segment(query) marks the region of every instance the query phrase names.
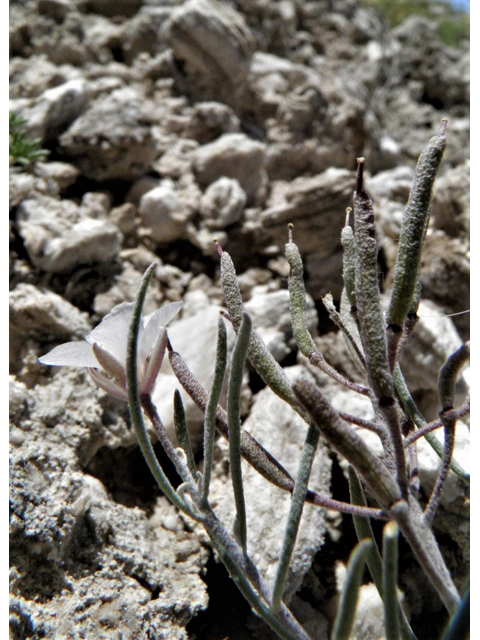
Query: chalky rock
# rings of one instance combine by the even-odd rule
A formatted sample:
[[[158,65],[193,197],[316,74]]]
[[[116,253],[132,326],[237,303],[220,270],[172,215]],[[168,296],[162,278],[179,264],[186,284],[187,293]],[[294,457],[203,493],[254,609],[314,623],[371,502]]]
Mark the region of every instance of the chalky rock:
[[[237,180],[245,192],[249,202],[254,201],[266,177],[264,169],[265,159],[265,144],[255,141],[240,133],[233,133],[224,135],[215,141],[200,147],[194,152],[194,170],[199,183],[203,186],[208,186],[222,177],[229,177]]]
[[[75,163],[87,177],[100,181],[117,178],[127,180],[133,180],[147,173],[157,153],[151,129],[152,119],[150,112],[141,93],[131,86],[113,90],[111,94],[98,98],[85,113],[78,117],[72,125],[61,137],[60,141],[63,152],[75,160]]]
[[[59,196],[62,191],[74,183],[78,177],[80,173],[78,169],[72,165],[61,162],[37,162],[35,165],[35,172],[29,173],[24,172],[20,167],[10,167],[9,174],[9,205],[11,210],[17,206],[24,199],[41,194],[52,196]]]
[[[249,99],[253,99],[257,110],[265,118],[277,115],[282,125],[291,126],[298,131],[305,131],[312,120],[325,110],[326,106],[322,91],[322,78],[318,73],[305,65],[295,63],[288,59],[264,52],[256,51],[253,55],[248,77],[248,83]]]
[[[152,57],[160,53],[165,50],[167,32],[166,25],[173,11],[173,7],[161,6],[143,6],[127,24],[126,27],[122,45],[126,63],[131,64],[139,54],[149,53]]]
[[[67,272],[79,265],[111,260],[117,255],[121,247],[122,235],[116,226],[107,220],[97,217],[98,211],[93,207],[79,206],[70,200],[59,200],[51,197],[39,195],[22,201],[17,210],[19,232],[24,241],[25,247],[33,264],[40,270],[55,273]],[[105,219],[108,213],[104,210]]]
[[[291,495],[272,485],[247,463],[242,460],[242,467],[248,528],[247,537],[248,554],[257,565],[261,574],[269,584],[273,583],[291,501]],[[242,427],[254,436],[295,478],[308,426],[295,411],[267,388],[257,393],[251,412]],[[325,510],[306,504],[295,547],[286,587],[285,598],[288,602],[301,585],[304,576],[310,567],[316,552],[322,546],[326,527]],[[223,457],[228,449],[222,438],[217,443],[223,455],[218,465],[220,471],[213,474],[211,493],[211,504],[223,522],[232,527],[234,518],[234,501],[231,481],[221,474],[220,470],[225,464]],[[319,442],[312,470],[309,487],[325,495],[330,495],[330,475],[331,463],[327,449]],[[302,367],[297,366],[283,369],[291,381],[306,373]]]
[[[47,340],[54,340],[82,338],[90,332],[91,328],[87,314],[80,311],[73,305],[56,293],[47,290],[43,291],[33,285],[26,283],[20,283],[10,293],[10,327],[14,334],[18,332],[26,339],[28,335]]]
[[[213,0],[191,0],[178,7],[174,13],[169,26],[171,47],[175,58],[182,61],[184,74],[186,78],[185,87],[188,92],[214,96],[228,103],[235,99],[243,89],[248,71],[253,50],[253,38],[242,16],[224,3]]]
[[[225,104],[214,101],[203,101],[193,106],[192,116],[188,124],[186,135],[204,144],[211,142],[225,133],[236,133],[240,132],[240,121],[232,109]]]
[[[463,238],[469,235],[470,227],[470,162],[467,161],[437,179],[432,207],[433,221],[435,228],[443,230],[450,236]]]
[[[200,213],[205,219],[205,225],[210,228],[225,228],[241,219],[246,203],[247,197],[238,180],[226,177],[222,177],[208,187],[200,201]]]
[[[169,181],[164,181],[164,183],[143,195],[140,201],[139,210],[142,225],[149,230],[151,236],[155,241],[163,244],[175,241],[183,237],[185,232],[186,224],[190,215],[189,211],[182,202],[174,188],[173,182]]]
[[[27,129],[31,137],[37,137],[47,144],[55,142],[60,134],[65,131],[78,118],[88,105],[91,95],[89,84],[84,78],[75,78],[43,92],[40,96],[30,99],[19,99],[11,101],[10,110],[17,112],[27,120]]]
[[[405,347],[403,356],[401,360],[401,365],[411,393],[422,391],[437,391],[438,373],[448,357],[463,343],[451,318],[446,317],[441,307],[428,300],[423,300],[420,304],[418,314],[420,318],[412,334]],[[465,395],[467,391],[467,382],[460,377],[457,387],[460,397]]]
[[[268,208],[261,213],[261,220],[267,232],[279,246],[283,246],[287,240],[287,223],[294,223],[293,237],[303,256],[313,253],[329,256],[340,246],[340,234],[345,222],[345,208],[351,205],[353,192],[355,188],[355,177],[353,173],[343,169],[332,168],[316,176],[296,178],[290,184],[282,183],[277,186],[270,199]]]
[[[56,293],[49,291],[43,291],[33,285],[26,283],[20,283],[9,294],[10,350],[11,367],[16,368],[21,364],[18,359],[29,338],[46,341],[65,341],[84,338],[91,330],[90,324],[86,315]]]
[[[184,626],[207,602],[206,586],[199,575],[208,555],[194,534],[187,532],[177,512],[163,496],[151,504],[153,513],[114,500],[101,480],[82,470],[71,447],[64,442],[48,443],[30,437],[23,447],[13,447],[10,456],[12,467],[10,483],[10,541],[12,556],[22,559],[22,571],[12,571],[11,626],[21,635],[26,621],[50,638],[99,637],[112,640],[120,634],[126,638],[166,637],[178,640],[185,639]],[[29,597],[31,588],[43,595],[36,603]],[[180,609],[182,613],[181,621],[169,612]],[[34,408],[32,417],[38,426],[39,420]],[[161,590],[161,599],[155,596]]]
[[[421,276],[422,290],[423,295],[438,304],[442,309],[442,314],[461,313],[454,317],[455,324],[464,339],[468,339],[470,335],[470,249],[461,238],[453,238],[441,231],[433,231],[427,238],[422,256]]]

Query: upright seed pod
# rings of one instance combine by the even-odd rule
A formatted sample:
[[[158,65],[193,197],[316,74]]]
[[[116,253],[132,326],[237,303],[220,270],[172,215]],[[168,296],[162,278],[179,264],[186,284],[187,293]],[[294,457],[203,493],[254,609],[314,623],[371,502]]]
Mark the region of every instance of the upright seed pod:
[[[308,358],[317,351],[307,325],[307,314],[305,288],[303,276],[303,262],[297,246],[293,241],[292,234],[293,225],[289,223],[289,240],[285,247],[285,252],[286,258],[290,266],[290,273],[288,279],[288,285],[293,334],[296,342],[302,354]]]
[[[354,199],[356,262],[355,280],[359,327],[364,350],[368,378],[374,401],[382,414],[389,429],[390,439],[394,451],[397,480],[404,496],[408,496],[409,486],[405,453],[394,393],[393,378],[387,353],[387,341],[384,315],[381,305],[377,261],[377,244],[375,236],[374,216],[372,200],[363,187],[363,174],[364,158],[359,158],[357,184]]]
[[[439,134],[432,137],[419,158],[416,168],[414,181],[403,219],[400,237],[392,291],[387,316],[389,347],[389,357],[392,370],[395,364],[397,347],[404,329],[404,324],[408,314],[416,316],[420,295],[420,285],[419,278],[421,253],[428,226],[433,186],[446,145],[445,131],[447,122],[444,118]]]
[[[354,196],[356,263],[355,277],[356,283],[356,297],[361,336],[365,354],[369,382],[374,395],[380,403],[385,398],[393,398],[393,380],[388,364],[384,315],[381,305],[378,277],[377,250],[377,244],[375,234],[373,205],[370,197],[363,187],[363,173],[364,159],[359,157],[357,187]]]

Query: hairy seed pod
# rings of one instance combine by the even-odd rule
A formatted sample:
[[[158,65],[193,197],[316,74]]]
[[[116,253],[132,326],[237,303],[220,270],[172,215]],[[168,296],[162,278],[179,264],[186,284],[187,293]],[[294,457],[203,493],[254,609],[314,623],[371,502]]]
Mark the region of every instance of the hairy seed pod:
[[[417,313],[412,307],[413,298],[418,309],[419,293],[419,277],[421,252],[428,225],[433,186],[446,145],[445,131],[446,121],[442,121],[440,133],[432,138],[420,156],[416,167],[415,178],[404,215],[400,237],[392,292],[387,315],[387,323],[402,328],[406,317],[408,313]]]
[[[308,358],[316,351],[316,347],[308,329],[306,313],[307,313],[306,304],[305,288],[303,276],[303,262],[298,247],[291,240],[291,231],[292,227],[290,227],[289,241],[285,246],[285,254],[290,267],[290,272],[288,280],[288,287],[290,299],[290,309],[293,334],[296,342],[302,354]]]

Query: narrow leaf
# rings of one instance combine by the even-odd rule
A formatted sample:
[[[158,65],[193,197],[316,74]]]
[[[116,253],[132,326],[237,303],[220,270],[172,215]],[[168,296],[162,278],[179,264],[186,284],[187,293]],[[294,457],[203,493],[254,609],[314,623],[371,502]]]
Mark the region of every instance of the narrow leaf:
[[[244,312],[243,318],[238,331],[237,338],[233,352],[228,387],[227,408],[229,440],[230,467],[236,507],[236,515],[235,526],[239,541],[244,550],[246,550],[247,536],[247,529],[246,514],[241,465],[241,391],[244,367],[248,351],[252,325],[250,316]]]
[[[392,521],[385,525],[383,532],[383,596],[386,634],[386,640],[399,640],[399,621],[398,610],[397,587],[398,559],[398,527],[396,523]]]
[[[196,479],[196,465],[192,449],[188,427],[186,421],[185,411],[182,399],[179,391],[176,389],[174,393],[174,425],[178,444],[183,450],[185,452],[188,468],[193,478]]]
[[[213,454],[216,423],[216,416],[220,397],[224,380],[227,358],[227,335],[225,323],[220,316],[218,323],[218,331],[216,356],[214,376],[210,393],[205,411],[204,434],[204,463],[202,493],[202,502],[205,503],[208,497],[213,461]]]
[[[308,429],[293,492],[289,513],[273,589],[272,604],[273,611],[279,610],[284,591],[289,568],[297,536],[304,505],[307,494],[308,483],[320,435],[318,428],[311,423]]]
[[[143,417],[137,374],[137,362],[138,336],[143,306],[148,286],[156,264],[152,264],[144,274],[136,300],[128,336],[126,369],[129,406],[132,422],[142,453],[149,468],[162,491],[172,503],[176,507],[194,517],[183,501],[179,498],[159,464],[146,429]]]
[[[373,546],[372,540],[362,540],[356,546],[351,553],[347,567],[347,573],[335,622],[333,631],[332,640],[349,640],[353,625],[359,590],[363,576],[365,563],[367,557]]]

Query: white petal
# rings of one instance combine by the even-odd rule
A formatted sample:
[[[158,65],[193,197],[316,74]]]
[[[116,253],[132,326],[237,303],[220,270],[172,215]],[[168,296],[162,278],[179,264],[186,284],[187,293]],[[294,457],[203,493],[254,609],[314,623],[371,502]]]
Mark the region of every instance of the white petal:
[[[183,305],[182,301],[167,304],[163,306],[155,312],[143,317],[142,321],[143,325],[143,331],[140,337],[139,351],[143,357],[147,357],[148,353],[155,343],[159,335],[161,327],[165,327],[178,313]]]
[[[96,369],[90,368],[89,371],[93,380],[94,380],[95,384],[114,397],[128,402],[128,395],[127,391],[116,384],[111,380],[107,378],[104,372]]]
[[[134,303],[121,303],[115,307],[87,337],[89,343],[95,342],[105,350],[111,353],[120,363],[124,365],[126,361],[127,343],[129,329],[132,319],[134,308]]]
[[[126,386],[126,380],[125,365],[118,362],[114,356],[110,352],[105,350],[96,343],[94,343],[93,348],[94,353],[99,363],[105,372],[114,378],[117,384],[122,387]]]
[[[100,366],[95,356],[91,345],[84,341],[78,341],[61,344],[45,355],[39,358],[40,362],[45,365],[62,366],[94,367],[98,368]]]
[[[164,356],[167,343],[167,334],[166,329],[162,327],[159,331],[158,337],[149,354],[150,358],[143,378],[140,382],[140,393],[150,394],[154,387]]]

